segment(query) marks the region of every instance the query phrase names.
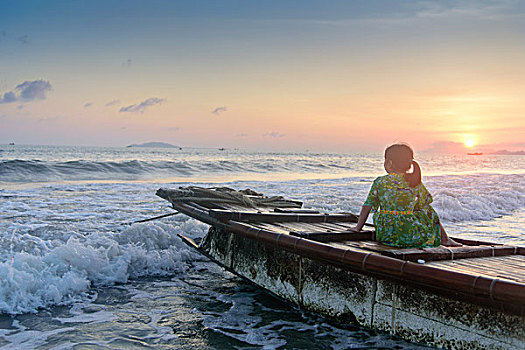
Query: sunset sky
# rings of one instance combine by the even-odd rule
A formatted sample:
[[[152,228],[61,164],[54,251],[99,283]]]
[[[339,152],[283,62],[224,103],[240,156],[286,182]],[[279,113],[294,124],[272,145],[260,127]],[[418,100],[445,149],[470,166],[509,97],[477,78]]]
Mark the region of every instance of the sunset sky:
[[[151,1],[16,1],[0,0],[0,143],[123,146],[132,143],[159,141],[185,146],[246,148],[252,150],[275,150],[362,151],[380,149],[394,141],[407,141],[419,149],[454,149],[468,142],[475,144],[472,149],[525,150],[525,1],[285,1],[215,0]]]

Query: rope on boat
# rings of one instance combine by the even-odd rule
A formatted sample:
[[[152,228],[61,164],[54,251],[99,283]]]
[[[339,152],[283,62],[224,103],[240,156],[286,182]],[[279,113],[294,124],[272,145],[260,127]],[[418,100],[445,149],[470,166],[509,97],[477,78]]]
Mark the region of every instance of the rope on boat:
[[[255,208],[263,206],[269,206],[285,208],[296,208],[301,206],[297,202],[286,200],[281,196],[266,197],[256,192],[249,189],[239,191],[226,187],[205,188],[193,186],[177,189],[164,189],[162,188],[157,191],[157,195],[171,202],[190,202],[201,203],[206,202],[235,204],[250,208]]]

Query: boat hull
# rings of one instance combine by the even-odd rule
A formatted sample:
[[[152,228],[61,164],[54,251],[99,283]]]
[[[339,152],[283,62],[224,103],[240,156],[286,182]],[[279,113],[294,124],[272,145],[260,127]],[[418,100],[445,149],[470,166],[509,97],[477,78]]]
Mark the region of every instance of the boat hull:
[[[519,316],[474,304],[461,301],[398,281],[360,273],[313,258],[282,249],[275,245],[266,243],[228,231],[227,227],[212,227],[199,245],[199,250],[229,270],[284,299],[306,309],[344,323],[356,322],[364,326],[390,333],[411,341],[452,349],[525,349],[524,318]]]

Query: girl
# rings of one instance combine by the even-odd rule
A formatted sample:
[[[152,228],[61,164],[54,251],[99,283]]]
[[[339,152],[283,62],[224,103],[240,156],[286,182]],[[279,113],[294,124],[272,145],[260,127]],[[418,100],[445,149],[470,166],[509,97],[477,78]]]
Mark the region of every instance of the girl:
[[[413,160],[414,153],[410,146],[403,144],[395,144],[388,147],[385,151],[385,157],[384,168],[388,174],[375,179],[368,196],[362,208],[355,231],[360,232],[371,210],[375,210],[373,217],[376,230],[376,240],[386,245],[408,248],[413,247],[436,247],[440,245],[451,246],[460,246],[462,245],[449,238],[440,222],[438,215],[431,206],[432,197],[421,181],[421,170],[419,164]],[[413,172],[407,172],[413,166]]]

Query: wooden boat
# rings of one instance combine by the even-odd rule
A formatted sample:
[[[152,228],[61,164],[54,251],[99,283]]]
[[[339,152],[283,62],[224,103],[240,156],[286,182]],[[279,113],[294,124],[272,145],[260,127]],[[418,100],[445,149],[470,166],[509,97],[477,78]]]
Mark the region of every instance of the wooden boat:
[[[362,325],[399,336],[410,341],[453,349],[525,349],[525,248],[456,238],[465,246],[449,248],[402,249],[384,246],[372,240],[374,229],[371,224],[361,233],[347,231],[357,223],[357,216],[350,213],[323,214],[313,210],[302,209],[302,203],[277,197],[266,197],[250,190],[238,191],[226,188],[185,187],[177,189],[158,189],[157,195],[169,201],[175,210],[211,225],[209,232],[198,244],[181,235],[184,241],[230,271],[301,307],[343,323],[356,322]]]

